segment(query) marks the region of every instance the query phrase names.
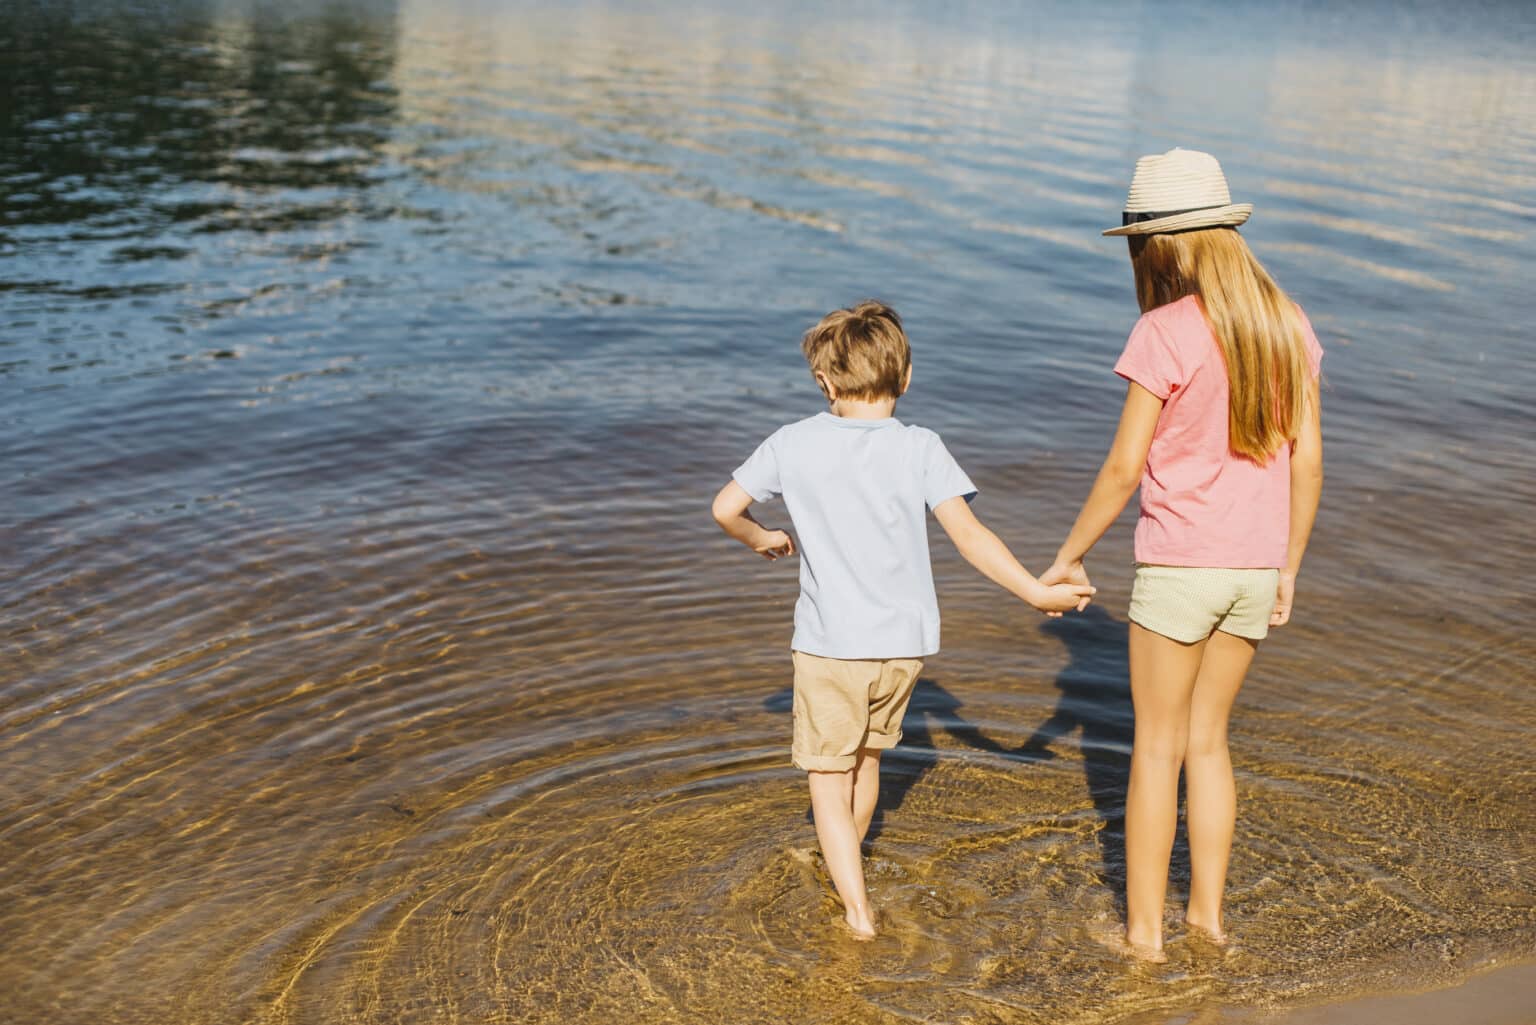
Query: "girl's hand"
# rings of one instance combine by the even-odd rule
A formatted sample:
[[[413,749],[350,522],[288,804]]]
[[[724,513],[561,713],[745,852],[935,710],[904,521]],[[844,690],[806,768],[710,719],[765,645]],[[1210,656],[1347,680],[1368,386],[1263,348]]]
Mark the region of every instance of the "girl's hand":
[[[1085,583],[1060,583],[1042,586],[1038,594],[1030,598],[1029,603],[1052,618],[1061,616],[1064,611],[1082,611],[1090,601],[1096,589]]]
[[[796,554],[792,537],[786,532],[782,530],[764,530],[760,537],[752,546],[754,551],[771,561]]]
[[[1279,578],[1276,605],[1269,622],[1269,626],[1276,627],[1286,625],[1290,618],[1293,609],[1295,585],[1295,575],[1282,572]]]
[[[1091,587],[1091,583],[1082,560],[1064,563],[1059,561],[1055,563],[1039,577],[1041,583],[1048,586],[1064,583],[1068,584]],[[1076,606],[1076,611],[1082,612],[1089,603],[1089,599],[1084,596]]]

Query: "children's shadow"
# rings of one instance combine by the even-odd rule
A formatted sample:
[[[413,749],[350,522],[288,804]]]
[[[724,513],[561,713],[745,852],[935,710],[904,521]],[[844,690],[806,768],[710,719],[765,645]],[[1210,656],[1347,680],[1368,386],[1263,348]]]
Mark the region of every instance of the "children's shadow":
[[[957,713],[963,703],[934,679],[922,676],[916,683],[902,726],[903,736],[898,746],[883,753],[881,767],[880,792],[865,843],[870,845],[881,835],[886,814],[900,808],[909,792],[938,761],[938,752],[934,742],[934,730],[941,729],[955,740],[976,750],[1008,755],[1010,751],[981,732],[977,726]],[[792,711],[792,687],[786,687],[767,698],[763,704],[768,711],[783,713]],[[805,820],[812,821],[811,810],[807,808]]]
[[[1055,757],[1048,744],[1078,730],[1086,787],[1101,823],[1098,838],[1102,877],[1118,895],[1125,891],[1125,798],[1129,780],[1134,721],[1128,666],[1128,624],[1114,618],[1096,604],[1083,612],[1045,621],[1040,631],[1065,643],[1070,659],[1054,681],[1060,695],[1052,714],[1015,753],[1034,759],[1049,760]]]
[[[1041,632],[1064,643],[1070,659],[1054,680],[1059,694],[1054,712],[1017,749],[1001,746],[958,713],[963,703],[931,678],[919,678],[903,725],[903,742],[883,756],[881,792],[867,842],[879,837],[885,814],[900,807],[911,789],[939,761],[933,731],[939,729],[974,750],[996,753],[1024,763],[1055,760],[1050,743],[1078,731],[1086,787],[1102,828],[1097,833],[1102,878],[1123,906],[1125,879],[1125,801],[1129,781],[1134,724],[1128,657],[1129,623],[1115,619],[1100,606],[1092,605],[1083,612],[1044,621]],[[1189,873],[1188,850],[1181,821],[1170,867],[1170,883],[1187,883]],[[787,687],[765,700],[765,708],[782,714],[792,709],[792,688]]]

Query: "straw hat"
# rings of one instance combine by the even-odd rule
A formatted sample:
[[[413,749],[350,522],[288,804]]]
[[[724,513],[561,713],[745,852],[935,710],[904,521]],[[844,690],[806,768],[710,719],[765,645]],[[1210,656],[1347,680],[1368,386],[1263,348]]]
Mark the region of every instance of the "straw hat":
[[[1233,204],[1225,177],[1217,160],[1207,153],[1176,148],[1162,154],[1143,156],[1138,160],[1123,215],[1122,226],[1104,231],[1106,237],[1174,232],[1207,227],[1241,225],[1252,213],[1252,204]]]

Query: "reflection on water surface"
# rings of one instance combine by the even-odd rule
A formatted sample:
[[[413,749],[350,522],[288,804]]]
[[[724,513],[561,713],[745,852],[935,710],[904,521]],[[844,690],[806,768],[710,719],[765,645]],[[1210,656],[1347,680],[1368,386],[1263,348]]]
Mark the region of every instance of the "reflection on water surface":
[[[1536,191],[1532,14],[1519,4],[1310,8],[972,3],[760,10],[730,3],[521,7],[464,3],[13,5],[0,14],[0,463],[7,488],[0,691],[0,985],[19,1019],[50,1022],[581,1021],[1100,1021],[1334,998],[1359,990],[1443,984],[1533,949],[1531,572],[1530,262]],[[1102,600],[1086,617],[1048,623],[1008,604],[937,543],[946,650],[927,665],[878,820],[870,873],[885,935],[855,950],[840,939],[786,742],[792,567],[757,565],[715,534],[704,509],[716,485],[769,428],[818,408],[794,340],[826,308],[877,293],[902,309],[916,344],[917,378],[901,416],[937,428],[981,487],[983,514],[1036,566],[1054,550],[1108,440],[1119,387],[1108,370],[1135,312],[1123,249],[1108,239],[1134,156],[1177,143],[1216,151],[1255,215],[1245,233],[1311,315],[1327,348],[1329,483],[1295,625],[1268,643],[1233,724],[1243,813],[1232,872],[1233,955],[1178,944],[1166,969],[1129,971],[1089,938],[1116,915],[1129,719],[1124,649],[1130,531],[1115,534],[1095,564]]]

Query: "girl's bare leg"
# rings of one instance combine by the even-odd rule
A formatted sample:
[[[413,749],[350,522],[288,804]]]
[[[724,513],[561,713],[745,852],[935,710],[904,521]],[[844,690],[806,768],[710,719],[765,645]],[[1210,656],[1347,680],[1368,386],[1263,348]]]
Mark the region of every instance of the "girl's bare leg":
[[[865,938],[874,937],[875,930],[866,890],[861,858],[860,840],[853,816],[854,769],[838,772],[811,771],[807,774],[817,837],[834,885],[845,906],[845,921],[855,934]]]
[[[860,750],[853,774],[852,810],[858,839],[861,844],[866,836],[878,801],[881,749],[865,748]]]
[[[1162,928],[1169,864],[1177,819],[1178,780],[1188,737],[1191,699],[1207,640],[1186,645],[1131,623],[1129,653],[1135,727],[1126,816],[1127,905],[1127,940],[1134,953],[1160,957],[1163,941]]]
[[[1236,804],[1234,783],[1227,740],[1229,715],[1258,646],[1258,642],[1217,631],[1206,643],[1191,701],[1187,749],[1185,757],[1186,813],[1192,875],[1185,922],[1222,942],[1225,937],[1222,916],[1222,900],[1235,823]]]

